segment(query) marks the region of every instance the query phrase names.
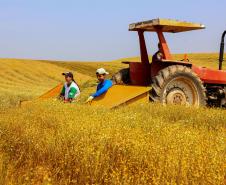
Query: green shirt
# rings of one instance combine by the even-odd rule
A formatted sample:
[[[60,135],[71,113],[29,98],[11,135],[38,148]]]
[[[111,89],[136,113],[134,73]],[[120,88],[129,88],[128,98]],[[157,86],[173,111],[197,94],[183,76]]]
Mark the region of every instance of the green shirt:
[[[75,82],[72,82],[69,87],[67,83],[65,83],[61,91],[61,95],[64,96],[65,99],[73,99],[77,97],[79,94],[80,96],[80,92],[79,88]]]

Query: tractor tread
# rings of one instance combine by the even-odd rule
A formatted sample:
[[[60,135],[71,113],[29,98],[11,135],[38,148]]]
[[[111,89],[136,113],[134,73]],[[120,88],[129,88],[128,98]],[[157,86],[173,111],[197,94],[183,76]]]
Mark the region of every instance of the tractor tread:
[[[185,74],[192,77],[198,88],[199,93],[201,98],[200,101],[200,105],[205,107],[207,98],[206,97],[206,90],[204,86],[203,87],[203,83],[201,80],[198,76],[198,75],[193,72],[192,69],[182,65],[173,65],[168,67],[167,67],[159,71],[157,75],[152,79],[152,89],[150,92],[150,100],[154,101],[155,102],[161,102],[161,95],[164,89],[164,87],[167,83],[167,79],[168,80],[173,76],[177,74],[180,75],[180,74],[183,75]]]

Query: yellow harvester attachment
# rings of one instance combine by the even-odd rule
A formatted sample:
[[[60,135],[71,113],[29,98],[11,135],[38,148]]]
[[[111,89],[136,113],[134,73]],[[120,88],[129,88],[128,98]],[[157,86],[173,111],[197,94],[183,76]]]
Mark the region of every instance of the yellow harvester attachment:
[[[59,84],[55,87],[50,90],[37,98],[33,100],[22,101],[20,102],[20,106],[26,105],[28,103],[35,101],[43,100],[52,98],[57,97],[60,93],[63,86],[63,84],[61,83]]]
[[[113,108],[117,107],[121,105],[126,105],[131,104],[137,102],[148,102],[149,100],[149,92],[151,88],[150,87],[134,86],[119,85],[115,85],[109,89],[106,93],[94,99],[91,104],[93,106],[101,106],[109,108]]]
[[[45,93],[39,97],[37,98],[40,100],[47,99],[55,97],[57,97],[60,93],[63,87],[63,84],[61,83],[57,85],[57,86]]]
[[[106,93],[94,99],[91,104],[93,106],[101,106],[109,108],[113,108],[117,107],[121,105],[128,105],[137,102],[148,102],[149,100],[149,92],[151,88],[149,87],[135,86],[115,85],[109,89]],[[20,103],[21,107],[29,103],[47,99],[53,98],[58,96],[59,95],[62,88],[63,84],[60,84],[55,87],[34,100],[22,101]]]

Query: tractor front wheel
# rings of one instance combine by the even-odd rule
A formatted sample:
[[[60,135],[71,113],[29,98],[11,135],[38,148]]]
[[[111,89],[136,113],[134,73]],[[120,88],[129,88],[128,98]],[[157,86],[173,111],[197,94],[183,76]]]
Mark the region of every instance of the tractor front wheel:
[[[151,100],[156,102],[160,102],[164,104],[184,105],[201,106],[205,106],[206,104],[206,100],[205,89],[199,77],[189,68],[185,66],[179,65],[174,65],[163,69],[152,79],[153,84],[152,85],[152,89],[150,93],[150,98]]]

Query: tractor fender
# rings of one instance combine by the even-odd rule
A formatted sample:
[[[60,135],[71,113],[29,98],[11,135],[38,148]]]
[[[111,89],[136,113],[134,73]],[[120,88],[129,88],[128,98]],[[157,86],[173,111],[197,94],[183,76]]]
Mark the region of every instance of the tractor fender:
[[[151,76],[152,78],[156,76],[160,70],[161,70],[167,67],[174,65],[180,65],[185,66],[191,68],[192,68],[192,63],[191,63],[187,61],[183,61],[169,60],[162,60],[160,61],[153,61],[151,64]]]

